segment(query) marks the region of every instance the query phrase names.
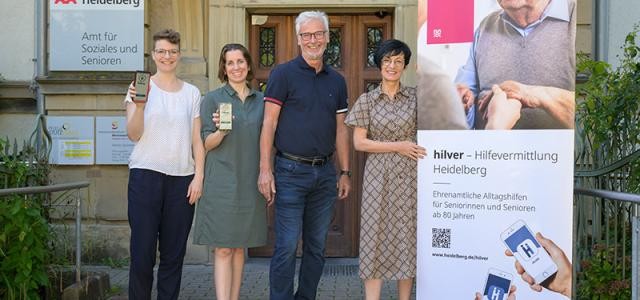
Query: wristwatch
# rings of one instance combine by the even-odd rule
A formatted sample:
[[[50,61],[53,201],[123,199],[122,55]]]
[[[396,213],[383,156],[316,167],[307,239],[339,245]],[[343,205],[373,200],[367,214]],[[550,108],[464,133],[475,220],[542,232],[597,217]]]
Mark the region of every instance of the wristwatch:
[[[339,174],[340,176],[345,175],[349,177],[350,179],[352,175],[352,172],[349,170],[341,170]]]

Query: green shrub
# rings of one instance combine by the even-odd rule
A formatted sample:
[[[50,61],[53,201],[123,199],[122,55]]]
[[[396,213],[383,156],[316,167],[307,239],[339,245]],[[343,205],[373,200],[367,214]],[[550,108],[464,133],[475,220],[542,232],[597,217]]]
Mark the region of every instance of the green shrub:
[[[13,195],[5,197],[0,197],[0,299],[39,299],[39,290],[48,284],[46,265],[48,258],[47,243],[49,236],[49,230],[42,203],[45,195],[30,195],[24,196]],[[34,151],[30,146],[25,144],[20,152],[15,142],[11,148],[8,139],[0,139],[0,182],[3,188],[13,188],[46,184],[48,173],[48,163],[44,162],[34,161]]]
[[[639,23],[626,37],[622,47],[623,51],[619,66],[615,69],[605,62],[592,60],[584,54],[578,55],[577,72],[588,75],[588,80],[575,88],[582,100],[577,103],[576,118],[576,131],[579,132],[588,155],[580,160],[582,167],[597,170],[602,173],[592,178],[592,187],[610,190],[634,193],[640,193],[640,161],[638,157],[640,141],[640,48],[637,43],[640,29]],[[613,201],[604,201],[585,206],[595,214],[600,214],[591,220],[601,234],[584,237],[588,242],[597,241],[596,246],[590,249],[578,249],[581,260],[578,266],[577,291],[578,299],[630,299],[631,253],[631,232],[629,224],[632,206]]]
[[[630,277],[631,271],[631,259],[630,255],[621,256],[620,253],[616,253],[616,246],[611,246],[607,247],[602,244],[596,244],[592,250],[592,254],[589,258],[582,261],[581,266],[582,271],[579,273],[578,290],[578,299],[597,299],[602,300],[631,299],[631,281]],[[624,273],[627,277],[623,279],[623,260],[624,262]]]
[[[629,155],[639,147],[640,139],[640,47],[636,44],[640,27],[638,23],[631,32],[627,35],[623,47],[623,55],[620,59],[620,66],[614,70],[609,63],[601,61],[594,61],[583,54],[578,55],[577,72],[589,75],[587,82],[577,85],[577,92],[583,99],[578,104],[576,114],[577,128],[582,129],[582,135],[586,143],[590,145],[593,161],[602,162],[611,162],[619,160]],[[640,162],[634,161],[630,163],[632,168],[628,176],[629,184],[625,191],[635,193],[640,192]]]

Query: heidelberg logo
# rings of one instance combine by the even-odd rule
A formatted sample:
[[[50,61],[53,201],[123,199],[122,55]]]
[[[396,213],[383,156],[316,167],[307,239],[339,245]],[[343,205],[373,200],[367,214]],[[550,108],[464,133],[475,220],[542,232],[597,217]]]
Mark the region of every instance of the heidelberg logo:
[[[130,5],[134,7],[138,8],[143,0],[82,0],[81,3],[83,5]],[[53,5],[60,4],[64,5],[69,4],[78,4],[78,0],[55,0]]]

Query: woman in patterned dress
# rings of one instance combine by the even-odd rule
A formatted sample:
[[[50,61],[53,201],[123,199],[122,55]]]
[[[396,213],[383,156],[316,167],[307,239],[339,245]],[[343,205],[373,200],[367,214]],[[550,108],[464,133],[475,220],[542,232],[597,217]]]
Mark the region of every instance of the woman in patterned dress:
[[[409,48],[404,42],[397,40],[388,40],[381,43],[375,54],[375,62],[382,75],[382,82],[377,88],[360,96],[346,118],[345,123],[353,129],[353,141],[356,150],[369,153],[365,166],[361,214],[360,245],[360,276],[364,281],[366,299],[379,299],[383,280],[398,280],[398,299],[409,299],[416,271],[416,196],[417,160],[425,156],[426,150],[416,144],[417,101],[415,88],[403,86],[399,80],[410,60],[411,52]]]

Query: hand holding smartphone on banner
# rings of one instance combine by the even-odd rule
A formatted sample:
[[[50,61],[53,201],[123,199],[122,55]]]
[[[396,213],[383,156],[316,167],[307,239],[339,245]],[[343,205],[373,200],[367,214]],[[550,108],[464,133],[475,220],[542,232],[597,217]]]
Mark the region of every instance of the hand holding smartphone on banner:
[[[572,289],[572,266],[564,251],[560,248],[551,240],[544,237],[539,232],[535,237],[524,221],[519,220],[502,233],[501,237],[508,249],[504,252],[508,256],[512,256],[516,257],[515,268],[525,282],[529,284],[532,289],[538,292],[542,291],[543,287],[551,291],[559,293],[569,298],[571,297]]]
[[[543,284],[548,279],[555,275],[558,269],[547,252],[542,247],[535,238],[533,234],[524,221],[518,220],[508,228],[501,234],[501,239],[527,273],[532,277],[537,284]]]
[[[135,94],[132,98],[134,103],[146,103],[147,101],[150,88],[150,79],[151,75],[149,72],[141,71],[136,71],[134,81],[133,87],[134,87]]]
[[[571,286],[572,282],[571,275],[572,267],[564,252],[550,240],[545,238],[539,233],[535,236],[524,221],[518,220],[501,233],[501,238],[507,247],[505,254],[516,258],[515,269],[525,282],[535,291],[541,292],[543,288],[571,297]],[[512,285],[513,275],[491,267],[488,273],[483,293],[476,293],[475,300],[516,300],[515,292],[516,287]]]

